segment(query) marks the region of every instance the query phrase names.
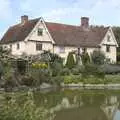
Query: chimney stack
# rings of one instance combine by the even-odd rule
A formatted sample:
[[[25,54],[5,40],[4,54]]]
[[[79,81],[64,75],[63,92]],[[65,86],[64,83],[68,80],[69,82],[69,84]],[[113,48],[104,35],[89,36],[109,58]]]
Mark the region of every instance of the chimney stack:
[[[28,22],[28,16],[26,15],[22,16],[21,17],[21,23],[24,24],[27,22]]]
[[[87,29],[89,28],[89,18],[87,17],[81,17],[81,27]]]

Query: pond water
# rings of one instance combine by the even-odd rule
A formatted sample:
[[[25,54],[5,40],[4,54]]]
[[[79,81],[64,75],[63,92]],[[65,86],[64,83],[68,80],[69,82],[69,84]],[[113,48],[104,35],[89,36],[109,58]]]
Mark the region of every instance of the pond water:
[[[58,90],[46,90],[39,92],[34,92],[34,100],[38,107],[43,107],[50,111],[54,112],[55,116],[54,120],[120,120],[120,91],[102,90],[84,90],[66,89],[62,89]],[[19,99],[23,99],[22,97]]]
[[[35,93],[35,98],[37,103],[39,103],[39,105],[42,105],[48,109],[55,112],[55,120],[120,120],[120,91],[99,91],[93,90],[95,91],[89,90],[77,90],[64,89],[60,90],[50,91],[40,93],[40,92]]]

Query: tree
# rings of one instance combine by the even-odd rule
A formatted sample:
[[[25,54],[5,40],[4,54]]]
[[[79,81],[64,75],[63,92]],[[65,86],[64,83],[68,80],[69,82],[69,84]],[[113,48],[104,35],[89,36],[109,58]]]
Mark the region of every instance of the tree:
[[[92,52],[94,53],[91,54],[91,59],[93,63],[97,65],[101,65],[104,64],[106,58],[103,52],[99,51],[100,50],[96,50]]]
[[[81,55],[83,65],[85,65],[89,63],[90,63],[90,58],[88,53],[86,52],[82,54],[82,57]]]
[[[76,64],[74,57],[72,52],[71,51],[68,55],[66,65],[69,69],[72,69]]]
[[[120,27],[114,27],[112,28],[116,39],[119,46],[117,49],[117,62],[120,62]]]

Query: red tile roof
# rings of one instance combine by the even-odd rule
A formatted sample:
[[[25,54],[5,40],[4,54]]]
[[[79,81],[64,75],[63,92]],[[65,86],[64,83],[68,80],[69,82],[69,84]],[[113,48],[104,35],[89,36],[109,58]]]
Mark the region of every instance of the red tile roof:
[[[18,24],[11,27],[10,27],[1,40],[1,43],[6,44],[6,43],[10,43],[18,41],[21,41],[25,40],[25,39],[28,35],[33,29],[39,20],[39,18],[37,19],[31,20],[27,22],[24,24]]]
[[[91,47],[98,47],[99,43],[100,44],[104,37],[108,29],[108,27],[91,27],[87,30],[84,30],[82,27],[78,26],[68,25],[56,23],[45,22],[46,25],[53,39],[57,45],[61,45],[68,46],[66,45],[74,46]],[[23,41],[33,29],[39,20],[40,19],[34,19],[29,21],[23,25],[19,24],[9,28],[5,35],[3,37],[1,41],[1,43],[9,43],[19,41]]]
[[[109,28],[110,27],[91,27],[86,30],[79,26],[66,25],[64,24],[52,23],[46,22],[46,25],[52,37],[56,44],[61,45],[69,45],[74,46],[91,47],[98,47],[99,43],[100,44]]]

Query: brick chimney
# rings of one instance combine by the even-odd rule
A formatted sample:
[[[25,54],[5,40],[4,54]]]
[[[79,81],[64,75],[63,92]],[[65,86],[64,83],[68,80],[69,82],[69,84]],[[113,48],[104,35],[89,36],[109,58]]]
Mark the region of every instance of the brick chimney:
[[[28,16],[26,15],[22,16],[21,17],[21,23],[24,24],[27,22],[28,22]]]
[[[89,18],[87,17],[81,17],[81,27],[85,28],[85,29],[89,28]]]

